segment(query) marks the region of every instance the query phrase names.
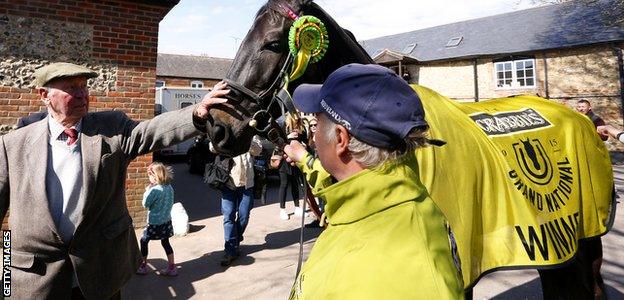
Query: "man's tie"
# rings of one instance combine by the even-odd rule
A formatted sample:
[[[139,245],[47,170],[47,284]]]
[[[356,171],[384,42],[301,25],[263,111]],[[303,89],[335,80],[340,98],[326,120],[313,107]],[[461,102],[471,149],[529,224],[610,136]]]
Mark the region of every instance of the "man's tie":
[[[76,142],[77,138],[77,130],[73,128],[65,128],[63,132],[68,136],[67,145],[70,146],[72,145]]]

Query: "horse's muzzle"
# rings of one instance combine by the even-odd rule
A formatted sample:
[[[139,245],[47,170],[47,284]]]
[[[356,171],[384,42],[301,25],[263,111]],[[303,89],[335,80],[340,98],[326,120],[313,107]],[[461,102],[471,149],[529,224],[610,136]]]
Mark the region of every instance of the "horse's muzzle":
[[[207,135],[215,151],[219,154],[232,157],[248,152],[251,139],[254,131],[251,127],[246,126],[240,130],[233,130],[231,126],[228,126],[218,121],[216,121],[207,123]]]

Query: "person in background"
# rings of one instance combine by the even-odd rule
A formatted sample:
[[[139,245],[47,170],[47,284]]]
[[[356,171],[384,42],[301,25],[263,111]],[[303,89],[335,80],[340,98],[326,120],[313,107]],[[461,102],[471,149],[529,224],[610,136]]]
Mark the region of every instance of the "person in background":
[[[254,165],[254,185],[253,189],[254,195],[254,199],[260,199],[262,204],[266,204],[267,180],[267,173],[269,166],[269,162],[271,154],[271,147],[266,147],[270,142],[264,138],[257,136],[262,146],[262,151],[258,155],[253,157]]]
[[[309,126],[309,132],[307,146],[306,148],[309,154],[316,159],[318,157],[316,154],[316,148],[314,138],[315,133],[317,132],[318,126],[318,120],[313,116],[309,118],[308,128]],[[321,228],[325,225],[320,223],[321,219],[315,218],[314,220],[304,226],[307,228]],[[325,202],[318,198],[319,197],[314,197],[319,209],[320,213],[324,213],[324,208]]]
[[[594,113],[592,109],[591,104],[589,101],[582,99],[577,102],[576,106],[576,110],[580,113],[586,115],[593,123],[595,127],[606,125],[603,119],[599,116]],[[608,139],[608,135],[600,134],[602,133],[598,132],[599,135],[602,140],[605,141]]]
[[[318,130],[315,135],[318,159],[314,159],[299,141],[291,141],[284,149],[288,161],[295,162],[304,172],[314,188],[314,194],[326,201],[326,214],[328,226],[319,236],[292,289],[289,299],[462,299],[463,285],[455,245],[444,216],[430,197],[420,178],[415,149],[429,145],[426,133],[428,127],[420,98],[404,80],[387,68],[377,65],[350,64],[333,71],[323,85],[302,84],[294,91],[294,103],[303,113],[315,113],[318,120]]]
[[[240,244],[244,239],[243,235],[249,221],[250,212],[253,207],[254,166],[253,157],[261,154],[262,146],[258,137],[253,137],[249,151],[243,154],[232,158],[233,163],[230,172],[230,180],[222,190],[221,209],[223,217],[224,239],[224,256],[220,263],[221,266],[228,266],[240,256]]]
[[[315,149],[314,135],[317,130],[318,126],[318,121],[315,117],[311,117],[309,121],[309,130],[308,139],[307,143],[308,151],[314,154],[316,150]]]
[[[173,250],[168,239],[173,235],[173,228],[171,220],[171,211],[174,201],[174,192],[171,183],[173,179],[173,172],[171,167],[163,165],[162,163],[154,162],[148,166],[147,170],[149,181],[150,182],[143,195],[142,205],[148,209],[147,225],[140,240],[140,247],[142,258],[140,265],[136,273],[140,275],[145,275],[148,271],[147,265],[148,247],[149,240],[160,240],[168,259],[168,267],[160,271],[160,274],[166,276],[177,276],[177,269],[175,265],[174,254]]]
[[[597,127],[597,132],[602,135],[608,135],[617,140],[623,143],[624,143],[624,131],[621,130],[611,125],[603,125]]]
[[[280,202],[280,211],[279,215],[281,220],[288,220],[290,216],[286,211],[286,192],[290,184],[291,194],[294,204],[294,215],[300,218],[303,214],[303,210],[300,206],[300,197],[304,194],[301,178],[302,175],[299,169],[294,167],[287,163],[282,159],[279,164],[278,168],[279,172],[280,183],[278,191],[278,198]],[[285,119],[285,128],[288,140],[297,140],[303,143],[307,143],[307,134],[306,134],[300,117],[288,114]]]

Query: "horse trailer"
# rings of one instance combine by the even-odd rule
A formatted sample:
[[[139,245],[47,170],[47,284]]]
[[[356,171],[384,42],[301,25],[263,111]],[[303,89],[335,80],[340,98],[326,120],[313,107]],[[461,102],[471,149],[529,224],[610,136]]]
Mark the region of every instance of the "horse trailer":
[[[155,106],[154,112],[155,116],[163,113],[180,109],[199,103],[202,99],[211,89],[205,88],[170,87],[161,87],[156,89]],[[193,139],[191,139],[181,143],[162,149],[155,154],[165,156],[182,155],[186,155],[188,150],[193,144]]]

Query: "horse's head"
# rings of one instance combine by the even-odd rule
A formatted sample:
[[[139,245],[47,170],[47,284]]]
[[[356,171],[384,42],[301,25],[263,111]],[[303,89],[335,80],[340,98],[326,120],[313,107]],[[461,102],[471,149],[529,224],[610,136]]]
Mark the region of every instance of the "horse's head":
[[[211,109],[207,125],[207,133],[215,148],[219,153],[234,156],[248,151],[251,139],[258,132],[249,123],[253,115],[260,110],[265,110],[276,119],[281,114],[280,105],[274,105],[273,97],[277,90],[281,89],[284,75],[290,72],[290,63],[293,59],[289,52],[288,37],[290,28],[298,16],[313,15],[320,19],[325,25],[328,31],[329,47],[324,57],[318,62],[310,64],[303,76],[289,84],[289,90],[293,90],[301,82],[322,83],[329,74],[340,66],[353,62],[372,63],[372,59],[362,48],[348,31],[342,29],[323,10],[310,0],[269,0],[258,12],[251,28],[243,40],[225,79],[231,89],[228,102]]]

